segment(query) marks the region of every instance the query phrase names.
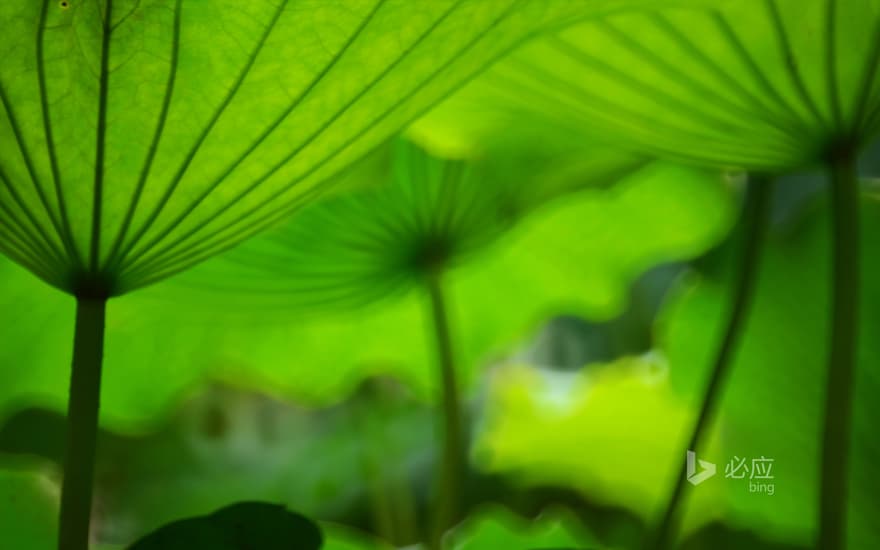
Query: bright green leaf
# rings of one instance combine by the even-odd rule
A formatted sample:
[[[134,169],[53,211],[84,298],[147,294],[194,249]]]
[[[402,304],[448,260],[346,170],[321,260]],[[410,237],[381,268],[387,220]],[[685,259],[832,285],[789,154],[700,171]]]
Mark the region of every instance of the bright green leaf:
[[[214,324],[228,309],[236,328],[226,335],[216,353],[228,364],[250,366],[250,370],[227,369],[244,380],[258,375],[278,389],[312,397],[333,395],[370,373],[385,372],[399,376],[424,391],[433,387],[433,346],[425,326],[420,269],[431,254],[445,255],[449,270],[446,281],[461,377],[470,379],[481,362],[507,350],[541,321],[556,313],[581,313],[592,319],[608,319],[623,310],[630,281],[656,263],[695,255],[720,240],[729,226],[731,214],[727,188],[717,175],[667,166],[652,166],[639,170],[610,192],[597,190],[567,195],[511,220],[504,190],[471,179],[454,179],[466,169],[459,163],[420,160],[414,156],[395,169],[401,177],[388,186],[318,204],[273,233],[253,241],[167,285],[192,293],[211,283],[224,292],[224,301],[210,305]],[[360,309],[333,313],[337,301],[349,306],[353,299]],[[435,183],[420,178],[431,172],[451,178]],[[178,304],[188,299],[178,291]],[[332,364],[332,370],[313,367]]]
[[[824,161],[839,147],[864,146],[880,131],[880,78],[876,78],[880,59],[880,3],[876,0],[735,0],[712,3],[712,9],[699,10],[672,8],[660,11],[625,14],[576,25],[529,43],[476,79],[468,93],[486,108],[498,110],[499,104],[516,113],[549,118],[583,135],[677,159],[779,173]]]
[[[284,264],[284,254],[322,252],[310,243],[319,234],[325,243],[344,243],[348,237],[368,238],[370,233],[351,234],[345,227],[371,227],[388,216],[408,214],[408,210],[378,210],[374,207],[392,200],[382,194],[402,191],[392,187],[365,190],[357,197],[332,197],[291,220],[287,226],[180,279],[110,302],[101,412],[105,421],[122,428],[153,419],[193,383],[208,375],[314,401],[334,401],[370,373],[395,374],[427,396],[434,386],[432,345],[424,325],[422,295],[405,287],[352,313],[314,310],[307,315],[294,302],[308,293],[283,293],[309,282],[280,276],[310,270],[309,265]],[[547,317],[561,313],[580,313],[592,319],[609,319],[623,309],[630,282],[651,265],[696,255],[720,241],[730,226],[732,214],[727,187],[717,175],[666,166],[648,166],[610,190],[588,190],[545,203],[467,258],[451,272],[447,285],[461,377],[471,381],[477,367],[495,354],[505,353]],[[14,346],[0,349],[2,364],[28,364],[28,369],[7,369],[0,396],[3,409],[34,397],[53,407],[61,407],[66,393],[67,348],[72,332],[71,300],[31,282],[21,270],[6,263],[6,301],[24,315],[0,318]],[[222,277],[249,271],[236,268],[236,260],[267,252],[282,270],[274,275],[274,289],[262,298],[252,292],[229,293],[210,305],[210,316],[196,313],[206,309],[184,281],[214,281],[222,288],[244,284],[239,277]],[[359,256],[336,255],[316,264],[330,268],[341,259],[336,276],[352,273],[349,261]],[[380,246],[380,261],[397,258],[397,242]],[[356,205],[363,214],[359,222],[347,218],[340,227],[339,209],[348,215]],[[296,247],[279,247],[286,235]],[[268,286],[273,273],[264,274]]]
[[[317,191],[319,183],[397,132],[420,113],[513,46],[542,28],[642,2],[619,0],[549,3],[533,0],[452,1],[365,0],[353,2],[267,0],[184,2],[180,0],[74,0],[70,2],[15,0],[0,6],[0,108],[0,250],[47,282],[70,293],[119,294],[166,277],[235,244],[281,218]]]

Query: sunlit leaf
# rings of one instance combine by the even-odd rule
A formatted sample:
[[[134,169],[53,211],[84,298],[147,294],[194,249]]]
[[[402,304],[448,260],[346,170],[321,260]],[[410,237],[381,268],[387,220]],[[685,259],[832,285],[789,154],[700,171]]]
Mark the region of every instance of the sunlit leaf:
[[[336,400],[365,376],[379,372],[395,374],[425,394],[433,387],[431,345],[424,326],[422,296],[405,286],[354,313],[314,310],[308,316],[295,302],[324,294],[307,290],[316,279],[294,279],[284,274],[310,273],[310,264],[284,263],[285,254],[323,252],[313,237],[318,234],[336,256],[316,257],[314,266],[342,269],[328,274],[327,282],[343,282],[363,273],[349,262],[362,259],[341,247],[349,236],[368,241],[373,233],[350,233],[347,227],[373,227],[387,217],[399,224],[414,215],[387,196],[410,188],[365,189],[358,197],[332,197],[270,235],[181,279],[114,301],[108,313],[108,332],[101,413],[105,421],[124,427],[154,418],[186,389],[207,374],[280,393],[319,401]],[[732,217],[728,188],[718,176],[672,167],[648,166],[609,191],[588,190],[545,203],[450,272],[448,288],[463,379],[468,380],[480,362],[505,351],[551,314],[579,312],[592,319],[607,319],[623,309],[630,281],[657,263],[698,254],[724,237]],[[60,407],[66,394],[67,346],[72,334],[71,300],[43,288],[8,262],[3,266],[7,289],[3,296],[17,314],[0,318],[11,345],[0,349],[3,365],[28,364],[28,369],[8,369],[0,392],[4,409],[26,400]],[[259,284],[271,290],[263,294],[227,292],[220,302],[194,297],[188,281],[241,290],[247,279],[222,277],[250,272],[234,260],[263,255],[282,271],[266,272]],[[378,242],[377,255],[366,266],[389,268],[406,248],[394,240]],[[386,289],[388,279],[378,278],[348,289],[363,299]],[[349,215],[355,206],[360,218],[339,219],[339,212]],[[407,271],[399,271],[394,280],[407,280]],[[391,202],[397,209],[376,209]],[[196,314],[208,306],[209,316]]]
[[[489,109],[504,105],[508,110],[547,117],[586,136],[597,137],[676,159],[776,172],[825,161],[839,147],[865,146],[880,130],[880,78],[876,78],[880,56],[880,3],[875,0],[796,1],[792,0],[715,1],[710,9],[673,9],[615,16],[570,27],[526,45],[475,80],[468,93]]]
[[[283,217],[317,189],[318,183],[380,143],[491,61],[537,30],[579,17],[641,3],[611,0],[572,3],[504,0],[411,2],[398,0],[368,0],[343,3],[283,0],[186,2],[179,0],[74,0],[69,2],[15,0],[0,7],[3,34],[0,38],[0,140],[0,250],[52,285],[72,293],[118,294],[163,278],[230,246]]]

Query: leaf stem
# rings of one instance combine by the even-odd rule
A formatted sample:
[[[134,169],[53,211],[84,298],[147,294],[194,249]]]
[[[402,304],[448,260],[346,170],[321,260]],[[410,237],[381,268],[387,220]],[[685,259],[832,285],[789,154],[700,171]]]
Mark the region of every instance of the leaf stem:
[[[106,298],[78,297],[77,301],[75,334],[68,411],[68,430],[64,464],[64,473],[62,489],[58,549],[63,550],[88,550],[95,452],[98,417],[105,320]]]
[[[820,513],[818,548],[825,550],[838,550],[845,548],[848,458],[850,441],[852,392],[856,363],[858,323],[859,245],[858,192],[854,148],[844,147],[837,151],[830,160],[833,255],[832,319],[822,451]]]
[[[740,260],[730,304],[730,312],[721,344],[716,354],[699,413],[685,450],[696,450],[704,438],[722,396],[723,386],[731,366],[733,357],[740,339],[756,285],[759,268],[761,247],[765,232],[772,189],[772,180],[762,176],[750,176],[742,216],[744,229]],[[682,468],[667,504],[661,520],[653,532],[649,534],[645,545],[646,549],[664,550],[672,547],[682,519],[679,509],[686,487],[686,472],[684,458],[686,453],[682,452]]]
[[[456,520],[459,513],[464,466],[464,441],[458,385],[455,370],[449,324],[441,279],[440,270],[435,270],[427,277],[427,285],[441,381],[443,443],[434,520],[432,531],[429,535],[431,548],[439,549],[443,534]]]

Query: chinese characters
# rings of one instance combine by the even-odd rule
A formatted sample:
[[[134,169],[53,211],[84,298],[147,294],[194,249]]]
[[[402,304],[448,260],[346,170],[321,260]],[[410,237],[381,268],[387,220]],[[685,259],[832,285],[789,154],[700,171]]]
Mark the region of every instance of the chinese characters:
[[[736,479],[749,479],[749,492],[765,494],[772,496],[775,492],[775,484],[770,481],[776,478],[773,473],[774,459],[763,456],[749,460],[735,455],[725,466],[725,478]]]

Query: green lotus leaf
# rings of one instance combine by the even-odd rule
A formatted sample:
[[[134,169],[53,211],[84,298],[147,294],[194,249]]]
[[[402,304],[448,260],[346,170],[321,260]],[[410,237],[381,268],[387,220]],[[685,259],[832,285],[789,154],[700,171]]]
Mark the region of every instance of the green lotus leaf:
[[[518,109],[508,101],[498,100],[484,89],[495,81],[490,77],[479,76],[407,127],[406,136],[437,156],[453,158],[480,158],[494,178],[507,178],[518,182],[517,197],[524,204],[538,204],[550,196],[590,185],[613,184],[626,174],[620,171],[631,163],[645,162],[645,157],[617,145],[611,146],[605,141],[585,134],[582,129],[558,121],[539,110]]]
[[[719,241],[728,229],[732,213],[726,184],[717,174],[662,165],[630,167],[631,175],[610,191],[594,190],[570,193],[523,212],[511,207],[517,203],[517,186],[483,179],[461,162],[432,158],[409,146],[402,146],[390,185],[329,199],[306,210],[283,226],[156,289],[181,304],[205,296],[190,309],[213,309],[210,322],[215,325],[225,315],[210,298],[221,291],[233,326],[215,352],[229,364],[250,366],[239,376],[263,376],[277,388],[306,391],[310,365],[334,365],[317,377],[338,387],[333,393],[371,373],[388,372],[404,377],[423,391],[433,387],[431,368],[433,348],[423,318],[425,269],[440,261],[447,271],[444,280],[463,376],[468,379],[480,362],[506,350],[545,317],[560,312],[579,312],[598,320],[615,315],[624,307],[629,282],[655,263],[692,256]],[[213,286],[210,293],[198,290]]]
[[[880,3],[875,0],[793,1],[789,0],[717,1],[711,10],[672,9],[648,13],[631,13],[568,27],[527,45],[486,74],[487,101],[513,103],[521,111],[541,113],[588,135],[678,161],[739,168],[774,175],[823,164],[827,168],[835,195],[835,260],[834,297],[828,310],[835,324],[826,337],[831,340],[827,358],[830,388],[823,437],[822,518],[818,544],[824,548],[842,548],[850,408],[855,356],[858,255],[858,221],[856,168],[859,154],[880,131],[880,82],[877,77],[880,60]],[[675,506],[685,482],[683,476],[656,528],[657,548],[663,547],[674,526]],[[739,306],[749,301],[750,262],[744,262]],[[729,340],[735,348],[740,330],[733,314]],[[726,348],[719,348],[719,381],[726,370]],[[714,403],[714,395],[707,395],[707,407]],[[756,229],[762,221],[753,218]]]
[[[876,78],[880,55],[880,2],[873,0],[796,1],[792,0],[729,1],[712,2],[711,9],[672,8],[660,11],[616,15],[566,28],[527,44],[475,80],[463,93],[497,111],[500,104],[510,111],[548,117],[592,139],[599,138],[675,159],[777,173],[825,161],[840,148],[865,146],[880,130],[880,78]]]
[[[396,212],[404,221],[416,215],[404,208],[409,193],[422,188],[409,179],[381,187],[368,187],[356,196],[329,197],[293,218],[287,225],[185,275],[109,303],[101,415],[106,424],[126,431],[158,418],[186,390],[206,375],[316,402],[337,401],[366,376],[380,372],[399,376],[425,397],[434,388],[432,346],[424,325],[423,299],[404,269],[392,279],[403,284],[394,292],[351,313],[334,308],[316,308],[301,291],[311,280],[292,280],[288,275],[314,272],[310,264],[283,262],[286,254],[296,255],[300,242],[304,251],[321,252],[313,243],[319,234],[331,255],[317,257],[315,266],[342,267],[326,280],[346,283],[363,265],[387,269],[400,259],[400,248],[378,249],[371,263],[359,263],[358,248],[344,249],[347,239],[367,241],[377,234],[350,232],[346,227],[371,228]],[[450,274],[447,284],[462,377],[468,381],[478,364],[508,349],[550,314],[580,312],[593,319],[611,318],[624,307],[629,282],[654,264],[701,253],[725,236],[733,215],[727,186],[718,175],[660,165],[641,168],[610,190],[584,190],[540,205],[509,228],[509,217],[492,228],[486,246],[468,252]],[[0,317],[9,344],[0,349],[0,364],[29,367],[5,369],[0,394],[0,410],[7,412],[27,400],[56,408],[65,404],[69,340],[73,332],[73,300],[28,278],[25,272],[7,260],[2,265],[4,309],[16,313]],[[387,282],[367,279],[347,290],[362,302],[387,288]],[[240,277],[262,266],[242,265],[240,259],[268,258],[277,272],[266,269],[255,285]],[[200,286],[208,283],[229,290],[218,303]],[[475,223],[481,242],[487,241],[486,227]],[[324,290],[324,296],[347,298],[346,292]],[[340,220],[359,204],[359,218]],[[273,289],[262,295],[253,292],[255,286]],[[494,204],[474,197],[476,204]]]
[[[595,0],[590,2],[440,1],[425,3],[377,0],[349,3],[275,1],[190,3],[179,0],[76,0],[68,2],[16,0],[0,7],[0,55],[4,60],[0,72],[0,250],[54,286],[71,293],[120,294],[169,275],[230,246],[283,217],[316,190],[320,182],[377,145],[505,51],[542,28],[639,2]]]
[[[410,379],[430,382],[426,389],[434,393],[434,377],[438,381],[444,439],[439,504],[434,506],[433,540],[456,523],[464,444],[458,391],[470,384],[487,356],[504,351],[542,318],[560,311],[589,311],[590,315],[614,313],[622,309],[629,282],[653,263],[685,257],[712,244],[726,229],[724,182],[718,173],[655,165],[637,171],[631,178],[654,188],[630,198],[664,220],[664,227],[640,225],[651,221],[649,212],[629,206],[602,209],[617,223],[628,221],[646,232],[621,247],[629,253],[641,249],[645,255],[602,263],[602,270],[613,270],[612,287],[598,296],[600,303],[586,304],[579,296],[587,287],[602,292],[601,283],[589,280],[591,253],[601,237],[583,226],[593,215],[587,209],[563,208],[559,204],[582,206],[573,192],[525,212],[517,211],[516,188],[504,179],[480,179],[465,163],[434,158],[405,143],[400,145],[392,168],[390,185],[334,198],[301,213],[276,232],[245,244],[231,253],[181,276],[180,282],[192,284],[176,301],[179,305],[211,281],[219,286],[223,309],[254,311],[238,330],[230,330],[217,349],[229,346],[243,360],[258,367],[272,364],[270,372],[262,371],[276,389],[289,386],[291,367],[278,367],[278,358],[292,359],[308,370],[360,368],[389,364]],[[691,198],[716,207],[710,226],[683,213],[672,186],[687,187]],[[525,257],[539,264],[534,280],[523,280]],[[347,380],[358,380],[371,371],[348,371]],[[209,323],[216,324],[222,312],[215,307]],[[560,234],[575,239],[569,243],[559,242]],[[282,317],[273,323],[270,318],[272,310]],[[503,279],[513,279],[505,294]],[[502,309],[502,301],[509,300],[511,307]],[[473,309],[482,299],[483,311]],[[341,351],[349,356],[326,356]],[[628,218],[637,210],[640,219]]]
[[[489,419],[474,448],[481,468],[514,476],[522,486],[562,483],[576,487],[590,500],[631,509],[648,521],[656,516],[685,457],[680,456],[703,392],[728,300],[728,256],[720,266],[686,277],[668,301],[657,328],[659,349],[654,355],[621,359],[609,365],[589,365],[560,391],[551,374],[522,366],[507,367],[491,378]],[[810,545],[816,530],[821,418],[823,403],[826,319],[828,270],[817,266],[826,265],[829,217],[815,203],[774,231],[764,257],[754,309],[721,403],[720,415],[698,456],[717,465],[717,475],[687,492],[685,534],[715,520],[781,543]],[[873,430],[880,350],[871,336],[880,324],[880,297],[868,282],[876,279],[880,264],[866,253],[860,358],[856,389],[848,547],[863,548],[875,546],[880,535],[871,519],[877,514],[875,465],[879,451]],[[737,455],[751,468],[751,459],[771,458],[774,495],[750,490],[750,479],[727,478],[726,467]],[[861,211],[866,237],[863,253],[875,246],[880,222],[880,202],[864,198]]]
[[[218,260],[178,279],[189,295],[203,296],[224,310],[236,311],[235,305],[262,313],[281,310],[292,312],[337,310],[343,314],[422,285],[425,272],[440,264],[449,271],[481,257],[500,238],[528,214],[556,196],[567,193],[570,185],[527,186],[503,161],[477,163],[433,157],[414,144],[401,140],[388,147],[387,160],[368,163],[362,177],[379,179],[362,190],[339,195],[303,211],[283,227],[237,248]],[[629,154],[610,156],[602,150],[597,163],[577,162],[566,169],[579,188],[609,184],[609,178],[624,178],[642,169],[647,161]],[[579,155],[590,157],[582,148]]]

